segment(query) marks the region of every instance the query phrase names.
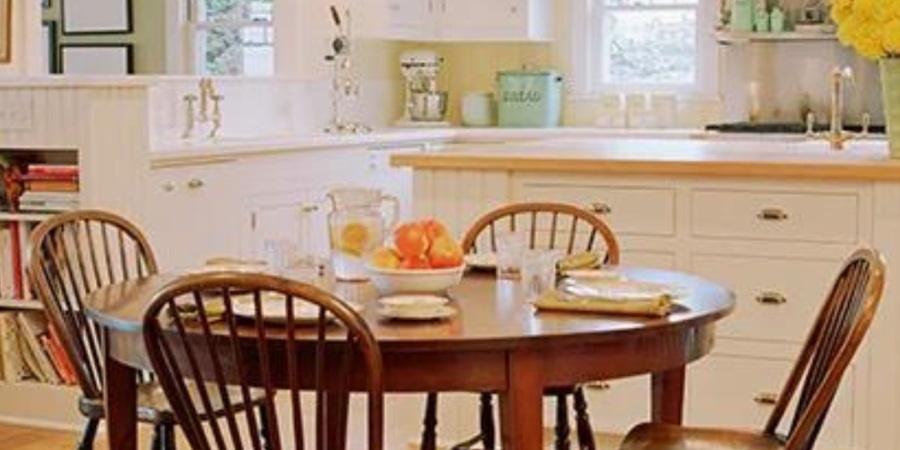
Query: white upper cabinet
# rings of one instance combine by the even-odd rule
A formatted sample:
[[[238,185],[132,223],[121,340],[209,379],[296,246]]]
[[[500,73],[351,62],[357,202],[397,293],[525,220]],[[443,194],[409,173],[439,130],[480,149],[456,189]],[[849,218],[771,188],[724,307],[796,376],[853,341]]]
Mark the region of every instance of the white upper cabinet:
[[[552,39],[552,28],[553,18],[551,0],[388,0],[389,38],[405,40],[445,41],[539,41]]]

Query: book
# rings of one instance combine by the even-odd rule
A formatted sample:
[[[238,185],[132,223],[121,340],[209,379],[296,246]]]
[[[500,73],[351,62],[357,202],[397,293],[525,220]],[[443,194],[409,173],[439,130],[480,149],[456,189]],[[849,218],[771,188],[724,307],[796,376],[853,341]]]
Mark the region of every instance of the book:
[[[30,376],[22,356],[19,343],[17,322],[15,316],[16,312],[0,312],[0,359],[2,359],[3,377],[6,382],[18,382],[26,379]]]
[[[79,169],[78,165],[70,164],[28,164],[26,172],[29,175],[48,175],[77,176],[79,173]]]
[[[9,299],[16,298],[14,284],[12,250],[11,241],[12,233],[10,227],[10,223],[0,229],[0,298]]]
[[[63,180],[43,180],[27,181],[26,179],[25,186],[26,191],[57,192],[79,192],[79,187],[77,181]]]
[[[63,383],[69,385],[75,385],[78,381],[75,368],[64,349],[54,326],[51,323],[48,328],[49,332],[46,336],[44,336],[42,341],[52,361],[58,372]]]
[[[61,384],[61,381],[51,361],[49,354],[45,352],[44,347],[41,343],[42,338],[48,335],[48,322],[42,311],[30,311],[28,312],[21,312],[16,316],[19,326],[20,335],[25,345],[22,352],[26,359],[31,358],[33,362],[29,366],[40,382],[48,382],[52,384]]]

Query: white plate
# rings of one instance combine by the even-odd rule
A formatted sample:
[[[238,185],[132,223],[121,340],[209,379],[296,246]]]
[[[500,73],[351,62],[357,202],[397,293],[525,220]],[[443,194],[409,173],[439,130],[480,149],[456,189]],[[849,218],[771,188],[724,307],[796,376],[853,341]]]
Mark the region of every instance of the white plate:
[[[477,270],[494,270],[497,266],[497,257],[495,253],[474,253],[465,255],[464,260],[467,266]]]
[[[400,295],[380,298],[379,303],[382,307],[389,308],[419,309],[430,308],[434,308],[446,305],[449,300],[444,297],[428,295]]]
[[[628,280],[624,275],[614,271],[598,269],[593,269],[591,270],[571,270],[565,272],[565,277],[580,281],[581,280],[595,280],[614,281],[623,282]]]
[[[275,293],[268,293],[262,297],[262,313],[264,322],[283,324],[287,322],[287,316],[286,303],[283,295]],[[313,325],[318,323],[320,307],[298,298],[294,298],[294,323],[301,325]],[[234,315],[238,317],[253,320],[257,317],[252,296],[248,295],[236,296],[232,308]],[[349,306],[357,312],[362,311],[362,305],[348,302]],[[335,318],[332,313],[326,312],[326,321],[331,321]]]
[[[634,281],[596,280],[579,279],[561,283],[559,288],[563,293],[588,298],[595,297],[613,301],[644,301],[654,299],[664,295],[675,299],[689,295],[684,287],[650,282]]]
[[[382,316],[391,319],[398,320],[421,321],[428,321],[446,319],[455,316],[457,312],[455,308],[445,305],[428,308],[409,308],[383,307],[379,308],[378,313]]]

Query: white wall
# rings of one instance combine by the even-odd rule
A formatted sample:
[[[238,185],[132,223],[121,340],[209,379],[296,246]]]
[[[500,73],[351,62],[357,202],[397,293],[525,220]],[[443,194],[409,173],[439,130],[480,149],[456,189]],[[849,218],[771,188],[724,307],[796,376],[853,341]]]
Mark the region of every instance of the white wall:
[[[41,10],[40,1],[30,0],[12,0],[12,59],[10,63],[0,64],[0,76],[16,76],[41,73],[41,58],[44,51],[41,36]]]

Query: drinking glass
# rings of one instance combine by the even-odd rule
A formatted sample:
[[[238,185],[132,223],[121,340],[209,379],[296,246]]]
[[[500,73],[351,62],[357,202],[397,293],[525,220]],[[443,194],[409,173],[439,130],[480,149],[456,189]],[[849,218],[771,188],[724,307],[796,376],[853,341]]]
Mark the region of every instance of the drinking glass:
[[[541,252],[527,252],[521,266],[521,286],[525,296],[528,299],[536,298],[555,288],[556,280],[556,270],[559,257],[558,252],[545,251]]]
[[[497,235],[497,279],[520,279],[521,271],[523,261],[527,247],[526,238],[524,234],[516,232],[512,232]]]

